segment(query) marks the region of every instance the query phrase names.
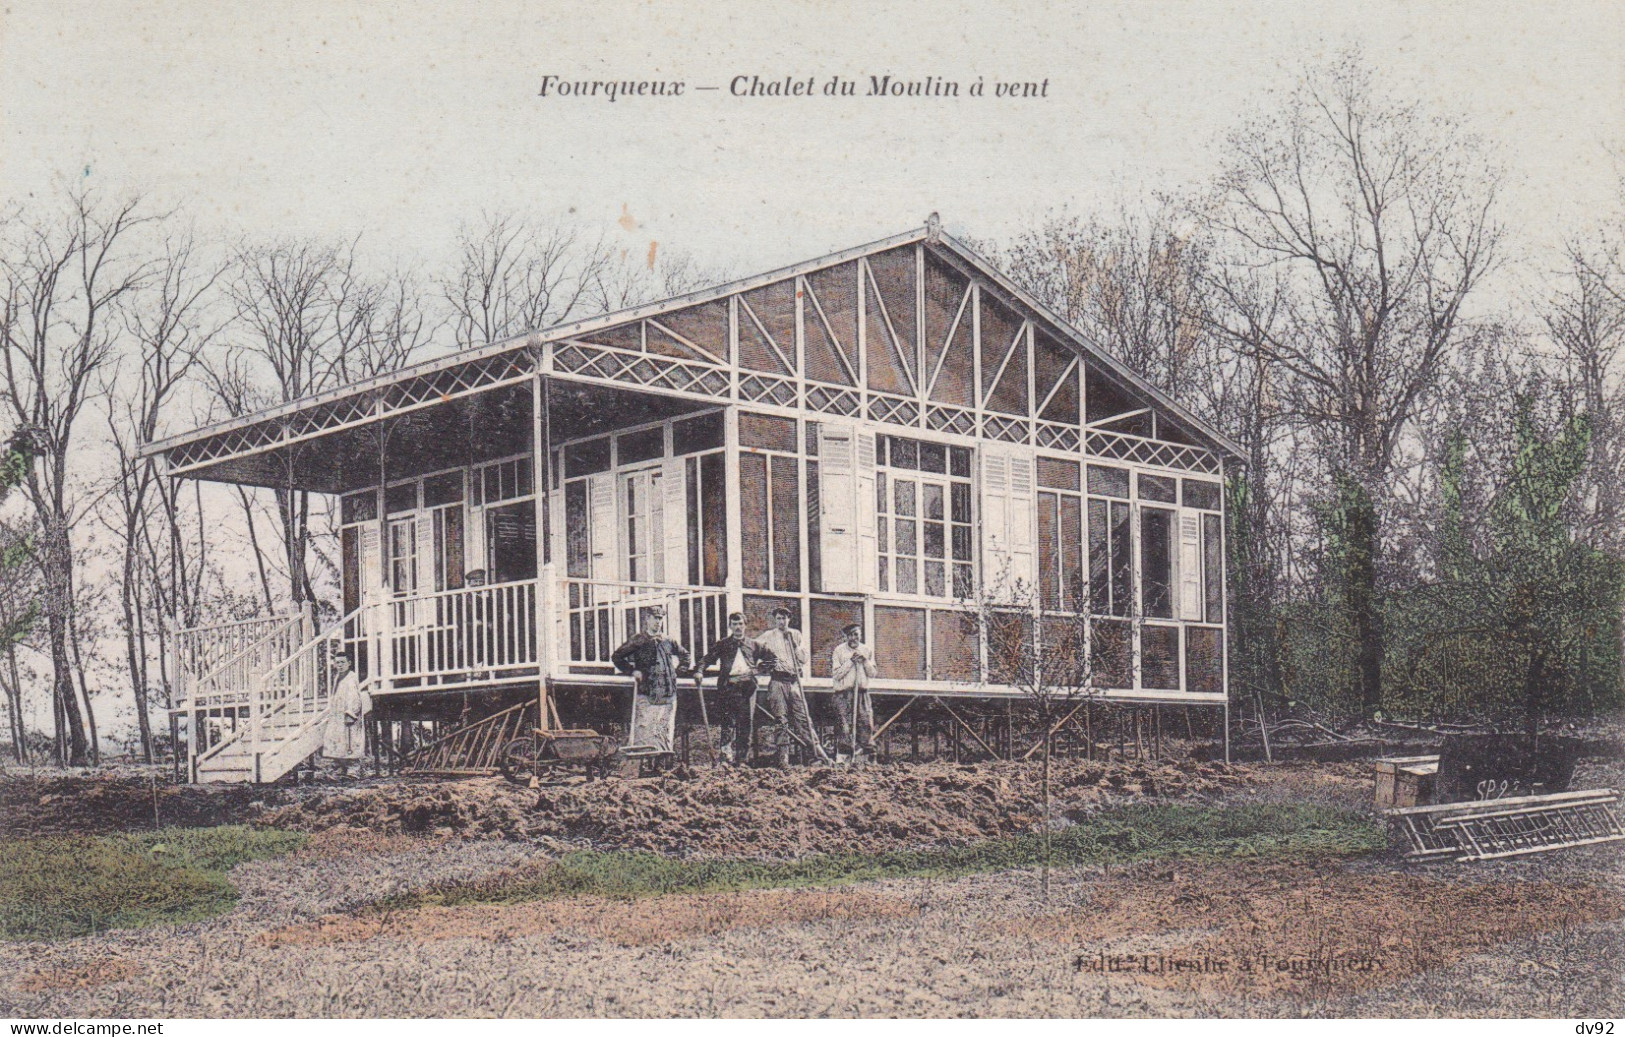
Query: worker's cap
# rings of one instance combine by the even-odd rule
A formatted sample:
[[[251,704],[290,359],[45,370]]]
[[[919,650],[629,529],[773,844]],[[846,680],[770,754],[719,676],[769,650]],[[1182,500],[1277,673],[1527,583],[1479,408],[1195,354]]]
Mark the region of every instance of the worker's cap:
[[[727,621],[731,623],[736,621],[743,622],[745,618],[744,613],[735,611],[729,614]]]
[[[787,618],[792,616],[791,610],[784,606],[780,606],[775,608],[771,611],[770,615],[775,618],[781,615]]]
[[[858,623],[852,623],[842,627],[842,634],[850,634],[856,632],[861,634],[862,626]]]
[[[660,618],[665,618],[665,609],[661,606],[651,606],[643,609],[642,615],[643,619]]]

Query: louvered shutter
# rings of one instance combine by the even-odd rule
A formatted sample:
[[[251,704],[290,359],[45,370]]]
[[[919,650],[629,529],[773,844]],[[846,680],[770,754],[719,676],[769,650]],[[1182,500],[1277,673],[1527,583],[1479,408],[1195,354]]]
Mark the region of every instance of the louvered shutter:
[[[1203,618],[1203,599],[1201,533],[1201,513],[1187,509],[1180,509],[1179,518],[1178,545],[1175,580],[1179,590],[1179,618],[1201,622]]]
[[[819,523],[821,538],[821,567],[823,591],[835,593],[852,593],[860,590],[859,538],[855,454],[855,429],[849,425],[824,421],[819,424]]]
[[[1013,594],[1018,574],[1013,571],[1008,532],[1009,459],[1003,451],[989,445],[981,450],[981,508],[980,513],[982,549],[980,583],[995,599]]]
[[[618,553],[615,546],[619,543],[616,501],[616,478],[611,472],[588,476],[589,541],[591,556],[590,572],[595,581],[615,581],[620,578]]]
[[[1010,570],[1012,582],[1019,580],[1024,586],[1035,586],[1036,574],[1034,543],[1036,518],[1034,460],[1031,456],[1012,453],[1007,459],[1008,491],[1006,510],[1007,536],[1010,554]]]
[[[383,567],[381,536],[378,523],[374,520],[361,527],[360,544],[360,601],[371,602],[379,599],[382,591],[382,575]]]
[[[661,483],[663,500],[661,517],[665,552],[664,571],[661,581],[670,584],[689,584],[697,581],[688,573],[688,525],[685,464],[683,458],[669,458],[663,461]]]
[[[876,438],[873,432],[858,430],[855,435],[855,494],[854,507],[856,512],[858,589],[864,592],[874,592],[878,587],[878,546],[876,520]]]

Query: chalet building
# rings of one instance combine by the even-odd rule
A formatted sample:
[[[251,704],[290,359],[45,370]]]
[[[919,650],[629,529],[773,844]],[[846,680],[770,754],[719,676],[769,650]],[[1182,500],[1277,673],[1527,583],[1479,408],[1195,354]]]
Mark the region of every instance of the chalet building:
[[[1238,449],[1020,289],[932,222],[924,228],[712,289],[491,344],[149,445],[173,477],[330,494],[340,501],[343,618],[321,629],[308,613],[186,631],[177,638],[182,704],[197,780],[275,780],[317,747],[336,653],[349,652],[382,718],[449,718],[473,700],[488,710],[550,691],[558,704],[626,700],[630,683],[608,664],[646,604],[666,605],[669,631],[698,653],[724,633],[727,613],[742,609],[755,633],[775,606],[788,606],[812,648],[811,692],[826,686],[830,651],[845,623],[863,622],[881,665],[876,695],[994,700],[1020,693],[991,679],[970,604],[1007,597],[1036,609],[1089,614],[1096,687],[1106,700],[1221,706],[1226,702],[1223,478]]]

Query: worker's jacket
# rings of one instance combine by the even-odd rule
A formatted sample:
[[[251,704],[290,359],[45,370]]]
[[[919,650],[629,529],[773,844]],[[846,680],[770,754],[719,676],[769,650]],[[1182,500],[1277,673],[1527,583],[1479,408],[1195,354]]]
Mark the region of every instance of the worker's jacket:
[[[612,662],[618,671],[629,674],[640,670],[644,675],[644,690],[651,703],[659,704],[671,701],[676,695],[679,667],[686,669],[690,658],[686,649],[676,641],[665,637],[653,637],[640,631],[618,648],[612,655]]]
[[[743,655],[753,678],[759,670],[771,667],[774,656],[754,638],[737,638],[730,635],[716,642],[694,668],[696,674],[702,673],[714,663],[720,664],[715,686],[720,694],[734,676],[733,671],[739,656]]]

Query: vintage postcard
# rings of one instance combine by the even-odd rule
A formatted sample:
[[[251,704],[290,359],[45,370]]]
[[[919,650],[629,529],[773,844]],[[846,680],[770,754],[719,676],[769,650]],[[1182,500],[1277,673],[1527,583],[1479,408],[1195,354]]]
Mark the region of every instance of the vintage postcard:
[[[1369,0],[1326,10],[1272,0],[584,4],[22,0],[0,11],[0,680],[0,1010],[18,1034],[92,1021],[605,1017],[1555,1018],[1602,1035],[1625,1013],[1625,250],[1625,6]]]

